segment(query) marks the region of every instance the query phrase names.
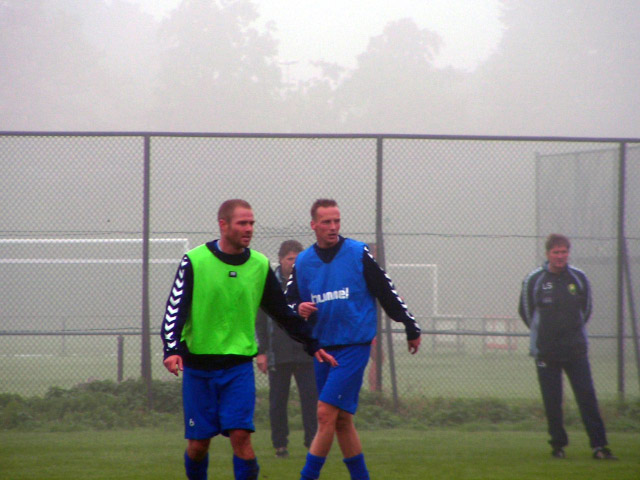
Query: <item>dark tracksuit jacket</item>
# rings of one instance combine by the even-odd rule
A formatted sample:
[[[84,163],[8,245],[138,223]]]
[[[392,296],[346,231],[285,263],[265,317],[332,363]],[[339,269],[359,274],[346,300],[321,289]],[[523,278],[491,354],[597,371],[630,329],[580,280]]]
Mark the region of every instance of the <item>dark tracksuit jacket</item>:
[[[549,271],[547,261],[543,266],[530,273],[523,282],[519,306],[519,314],[530,330],[530,354],[537,359],[564,361],[587,356],[587,337],[586,326],[592,310],[591,290],[589,282],[584,272],[570,264],[561,274],[555,274]]]

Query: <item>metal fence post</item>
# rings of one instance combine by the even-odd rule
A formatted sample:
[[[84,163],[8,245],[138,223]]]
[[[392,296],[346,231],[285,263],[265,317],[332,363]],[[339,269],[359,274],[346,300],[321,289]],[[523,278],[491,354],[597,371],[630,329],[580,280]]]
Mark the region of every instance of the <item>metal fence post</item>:
[[[631,328],[631,333],[632,337],[636,362],[636,372],[638,380],[638,385],[640,389],[640,340],[636,320],[637,316],[635,307],[635,303],[633,291],[633,284],[630,269],[628,253],[625,240],[625,261],[624,265],[625,269],[625,274],[627,297]]]
[[[382,227],[383,219],[383,137],[377,137],[376,150],[377,154],[376,187],[376,238],[378,262],[386,271],[385,258],[384,240]],[[387,346],[389,361],[390,375],[394,406],[396,411],[398,408],[398,395],[392,333],[391,322],[388,316],[384,315],[387,335]],[[377,345],[378,359],[381,359],[381,339],[378,339]],[[381,334],[381,328],[377,331]]]
[[[145,134],[144,139],[143,197],[143,201],[142,262],[142,305],[141,338],[141,375],[146,383],[148,407],[150,411],[152,407],[151,369],[150,334],[149,291],[149,263],[150,213],[150,136]]]
[[[624,363],[624,289],[625,235],[625,175],[626,153],[626,145],[623,141],[619,146],[618,200],[617,250],[616,291],[616,301],[617,334],[618,352],[617,350],[618,373],[618,394],[621,400],[624,399],[625,388],[624,381],[625,368]]]
[[[117,337],[117,382],[120,383],[123,381],[124,359],[124,338],[122,334]]]

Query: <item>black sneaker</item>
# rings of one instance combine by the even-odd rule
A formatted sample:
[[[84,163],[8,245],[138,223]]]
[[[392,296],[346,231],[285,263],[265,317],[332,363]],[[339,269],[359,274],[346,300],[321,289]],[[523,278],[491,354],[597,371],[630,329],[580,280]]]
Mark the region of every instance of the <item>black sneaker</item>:
[[[606,447],[598,447],[593,450],[593,458],[599,460],[617,460],[619,459],[615,456],[614,456],[610,449]]]
[[[276,447],[275,457],[278,458],[287,458],[289,457],[289,453],[286,447],[278,447],[277,449]]]
[[[552,457],[559,459],[565,459],[566,457],[566,455],[563,449],[564,448],[557,447],[559,448],[554,448],[551,453]]]

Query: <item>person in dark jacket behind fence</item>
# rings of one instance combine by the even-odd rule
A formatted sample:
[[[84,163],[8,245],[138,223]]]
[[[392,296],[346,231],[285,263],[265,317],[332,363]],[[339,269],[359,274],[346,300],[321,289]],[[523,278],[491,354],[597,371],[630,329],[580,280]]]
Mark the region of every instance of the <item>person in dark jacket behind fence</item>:
[[[565,458],[564,448],[569,442],[563,423],[562,401],[563,397],[562,375],[563,369],[569,379],[593,450],[593,458],[611,460],[616,458],[607,446],[605,427],[600,414],[588,358],[588,344],[586,328],[592,309],[591,287],[584,272],[569,264],[570,241],[565,235],[551,234],[547,238],[545,247],[547,260],[544,265],[531,272],[523,281],[519,305],[519,314],[530,330],[530,354],[534,357],[551,439],[552,457]]]
[[[317,431],[316,410],[318,397],[315,381],[313,358],[305,352],[302,344],[293,340],[269,317],[263,312],[259,310],[256,322],[256,332],[258,340],[258,355],[256,359],[258,368],[263,374],[268,372],[269,384],[269,411],[271,427],[271,439],[278,458],[288,458],[288,439],[289,429],[287,409],[292,375],[296,382],[300,399],[302,420],[304,432],[304,444],[308,449]],[[297,256],[303,249],[302,244],[295,240],[285,240],[279,247],[279,265],[274,272],[284,292]]]

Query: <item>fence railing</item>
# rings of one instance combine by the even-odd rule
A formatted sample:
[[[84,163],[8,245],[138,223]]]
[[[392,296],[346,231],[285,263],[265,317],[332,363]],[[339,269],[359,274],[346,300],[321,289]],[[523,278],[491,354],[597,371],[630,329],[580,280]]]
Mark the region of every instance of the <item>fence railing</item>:
[[[543,258],[542,240],[554,230],[572,237],[572,261],[588,273],[594,292],[594,315],[589,325],[595,381],[601,395],[637,395],[637,311],[632,294],[640,278],[640,212],[631,206],[640,205],[640,139],[430,136],[410,135],[310,135],[60,132],[0,132],[0,205],[0,283],[5,299],[0,315],[0,355],[7,366],[0,374],[0,392],[42,394],[49,386],[68,386],[94,379],[138,378],[174,380],[162,367],[159,331],[165,301],[180,258],[186,250],[218,236],[214,213],[223,199],[245,197],[253,206],[257,221],[252,247],[275,259],[280,242],[293,237],[307,246],[315,240],[308,226],[308,208],[317,197],[333,197],[341,204],[344,234],[377,246],[378,257],[423,328],[423,348],[417,356],[408,356],[401,333],[392,333],[389,342],[378,342],[386,360],[380,372],[383,388],[394,395],[537,396],[525,327],[515,316],[521,281]],[[258,375],[258,385],[266,385],[266,379]],[[390,330],[383,322],[381,336]]]

